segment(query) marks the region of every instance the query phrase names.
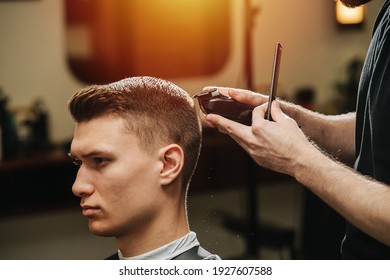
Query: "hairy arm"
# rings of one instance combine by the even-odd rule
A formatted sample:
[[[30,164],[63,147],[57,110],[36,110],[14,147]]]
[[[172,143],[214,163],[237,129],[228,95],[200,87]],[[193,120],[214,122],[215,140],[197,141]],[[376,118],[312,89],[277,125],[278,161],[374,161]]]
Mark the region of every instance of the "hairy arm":
[[[322,149],[334,157],[346,164],[351,165],[353,164],[355,157],[355,123],[356,117],[355,113],[350,113],[339,115],[325,115],[317,113],[287,102],[281,102],[281,107],[284,112],[296,121],[304,133]]]
[[[282,102],[273,102],[271,113],[274,123],[264,119],[267,108],[266,103],[255,108],[253,114],[253,122],[251,127],[239,124],[217,115],[209,115],[205,118],[209,124],[216,127],[222,132],[230,135],[259,165],[272,170],[290,175],[318,196],[352,223],[374,238],[390,246],[390,203],[390,187],[363,176],[345,165],[326,155],[318,146],[334,152],[340,147],[345,158],[352,157],[353,151],[353,130],[355,119],[353,114],[337,117],[324,117],[313,114],[300,108],[294,108]],[[336,140],[327,141],[327,137],[335,137]],[[322,126],[316,124],[322,122],[327,124]]]
[[[374,238],[390,246],[390,203],[390,187],[367,177],[361,175],[352,169],[328,157],[319,151],[318,149],[307,147],[304,153],[297,157],[293,174],[297,181],[304,185],[342,215],[348,220],[363,231]]]

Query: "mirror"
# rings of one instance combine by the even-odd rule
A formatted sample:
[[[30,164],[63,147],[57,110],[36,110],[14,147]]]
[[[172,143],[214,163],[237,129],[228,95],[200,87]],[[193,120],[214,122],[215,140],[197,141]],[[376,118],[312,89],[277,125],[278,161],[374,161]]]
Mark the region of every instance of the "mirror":
[[[230,0],[147,0],[65,0],[66,11],[67,57],[69,65],[74,75],[84,82],[89,83],[105,83],[131,76],[148,75],[167,79],[180,78],[186,78],[216,74],[222,68],[228,57],[230,49]]]

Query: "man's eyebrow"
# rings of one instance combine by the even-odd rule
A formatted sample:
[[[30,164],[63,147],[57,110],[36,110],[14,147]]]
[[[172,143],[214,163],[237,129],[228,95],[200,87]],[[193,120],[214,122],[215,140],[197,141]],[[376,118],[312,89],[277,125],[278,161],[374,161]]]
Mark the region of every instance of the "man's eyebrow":
[[[71,150],[68,152],[68,156],[72,158],[73,159],[83,158],[87,158],[97,156],[101,156],[108,155],[109,153],[108,151],[100,150],[96,150],[86,153],[78,155],[74,154]]]

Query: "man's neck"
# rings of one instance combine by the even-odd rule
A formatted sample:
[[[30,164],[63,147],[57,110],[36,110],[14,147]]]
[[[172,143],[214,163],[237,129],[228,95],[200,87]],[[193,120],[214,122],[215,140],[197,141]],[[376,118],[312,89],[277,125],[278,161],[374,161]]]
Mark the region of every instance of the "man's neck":
[[[118,249],[120,250],[124,257],[132,257],[143,254],[158,248],[182,237],[190,232],[186,216],[185,217],[173,219],[170,221],[157,222],[142,229],[127,233],[127,234],[116,237],[116,244]]]

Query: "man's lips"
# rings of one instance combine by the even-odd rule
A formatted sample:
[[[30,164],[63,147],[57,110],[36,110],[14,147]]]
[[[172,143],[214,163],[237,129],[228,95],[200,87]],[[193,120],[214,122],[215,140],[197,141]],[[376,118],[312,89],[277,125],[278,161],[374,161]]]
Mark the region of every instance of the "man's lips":
[[[82,214],[87,217],[90,216],[96,215],[100,210],[100,208],[96,206],[85,205],[81,205],[82,210]]]

